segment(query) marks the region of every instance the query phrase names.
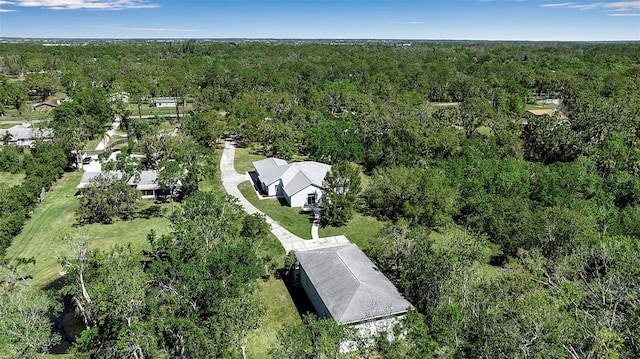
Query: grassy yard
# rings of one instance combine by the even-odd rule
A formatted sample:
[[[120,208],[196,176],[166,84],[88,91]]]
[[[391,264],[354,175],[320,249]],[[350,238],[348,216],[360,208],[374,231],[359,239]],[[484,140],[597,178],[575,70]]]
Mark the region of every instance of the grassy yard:
[[[384,227],[385,223],[373,217],[363,215],[359,213],[355,213],[354,217],[349,222],[346,226],[340,227],[321,227],[319,230],[319,237],[326,237],[340,235],[345,235],[352,243],[357,244],[359,248],[364,249],[368,247],[371,238],[377,236],[379,231]]]
[[[237,172],[242,173],[254,170],[253,164],[252,163],[256,161],[261,160],[267,157],[259,153],[263,147],[259,146],[252,146],[254,147],[240,148],[236,148],[234,163],[235,168]],[[308,156],[303,156],[295,155],[289,162],[293,162],[304,161],[308,160]]]
[[[251,333],[248,339],[246,350],[247,358],[266,358],[268,349],[275,344],[277,340],[276,336],[279,330],[285,325],[296,324],[301,322],[300,316],[296,307],[285,285],[282,280],[271,279],[265,282],[260,282],[259,287],[258,296],[263,299],[267,307],[267,312],[263,318],[261,327]]]
[[[95,150],[97,146],[103,139],[104,138],[96,138],[98,139],[91,140],[86,143],[84,147],[84,150]]]
[[[256,154],[256,149],[251,147],[246,148],[236,148],[234,162],[234,166],[237,172],[242,173],[255,170],[252,163],[259,160],[265,159],[265,156]]]
[[[8,188],[14,186],[19,185],[23,182],[25,175],[24,173],[20,173],[14,174],[7,172],[0,172],[0,189]]]
[[[240,184],[239,188],[241,192],[253,205],[276,221],[292,233],[304,239],[311,239],[311,217],[307,214],[300,214],[298,209],[289,207],[283,204],[277,199],[269,199],[261,200],[257,198],[251,184],[247,181]],[[354,217],[346,226],[340,227],[321,227],[319,230],[319,236],[324,237],[344,235],[352,242],[356,244],[361,248],[366,248],[370,239],[378,234],[383,227],[384,223],[372,217],[356,213]]]
[[[73,172],[64,175],[45,196],[45,200],[37,206],[32,215],[19,235],[15,237],[12,244],[7,253],[9,258],[22,257],[34,257],[37,265],[29,272],[33,277],[34,289],[43,288],[59,278],[61,269],[56,257],[67,253],[67,249],[62,239],[68,234],[76,234],[82,232],[87,234],[94,248],[108,249],[116,244],[122,244],[131,243],[134,249],[140,249],[147,248],[146,234],[153,228],[160,235],[170,232],[169,221],[163,217],[138,218],[126,222],[118,220],[109,225],[94,224],[81,226],[77,226],[74,212],[79,204],[78,200],[75,196],[77,185],[81,177],[81,172]],[[145,200],[143,209],[154,205],[152,201]],[[169,208],[169,204],[161,204],[165,208]]]
[[[277,222],[292,233],[304,239],[311,239],[311,216],[308,214],[300,214],[298,209],[289,207],[285,204],[282,204],[277,198],[260,200],[256,195],[250,182],[247,181],[240,184],[238,187],[245,198],[251,202],[254,206]]]
[[[6,109],[5,116],[0,118],[0,124],[4,121],[21,121],[25,122],[51,120],[53,117],[52,112],[47,112],[33,111],[31,108],[32,104],[27,104],[20,114],[16,109]]]

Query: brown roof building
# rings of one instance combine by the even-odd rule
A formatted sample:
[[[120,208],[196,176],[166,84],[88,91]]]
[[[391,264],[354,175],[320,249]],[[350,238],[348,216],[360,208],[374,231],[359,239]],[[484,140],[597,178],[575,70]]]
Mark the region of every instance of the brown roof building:
[[[44,112],[45,111],[50,111],[54,109],[56,107],[64,101],[61,99],[51,99],[43,102],[37,103],[33,105],[33,109],[36,111]]]

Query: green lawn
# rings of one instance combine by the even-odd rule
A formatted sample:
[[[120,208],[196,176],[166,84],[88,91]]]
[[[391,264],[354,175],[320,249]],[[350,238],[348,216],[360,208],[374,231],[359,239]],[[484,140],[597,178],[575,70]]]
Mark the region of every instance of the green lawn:
[[[58,255],[67,253],[66,247],[62,239],[68,234],[75,234],[82,232],[87,234],[93,247],[107,249],[116,244],[132,243],[134,249],[140,249],[147,248],[146,234],[153,228],[160,235],[170,232],[169,221],[163,217],[139,218],[126,222],[118,220],[109,225],[94,224],[77,227],[74,212],[80,203],[75,196],[76,190],[75,186],[79,183],[82,172],[73,172],[64,175],[45,196],[44,201],[37,206],[32,215],[19,235],[15,237],[7,252],[8,258],[19,257],[34,257],[37,265],[29,272],[33,277],[34,289],[43,288],[58,278],[62,269],[57,260]],[[152,201],[146,199],[143,206],[148,207],[153,205]],[[170,204],[163,204],[163,208],[169,208]]]
[[[309,214],[300,214],[298,209],[289,207],[278,200],[274,198],[261,200],[257,197],[250,182],[247,181],[240,184],[238,187],[245,198],[261,211],[276,221],[281,225],[292,233],[304,239],[311,239],[311,218]]]
[[[311,217],[307,214],[300,214],[298,209],[289,207],[283,204],[277,199],[266,199],[262,200],[258,199],[249,181],[242,183],[238,186],[242,194],[257,208],[269,216],[292,233],[304,239],[311,239]],[[344,235],[352,242],[356,244],[361,248],[366,248],[370,239],[376,236],[383,227],[384,223],[372,217],[356,213],[353,218],[346,226],[338,227],[321,227],[319,230],[319,236],[324,237]]]
[[[355,213],[354,217],[349,222],[346,226],[340,227],[321,227],[319,230],[319,237],[326,237],[340,235],[345,235],[352,243],[356,244],[359,248],[363,249],[367,248],[372,238],[377,236],[379,231],[384,227],[385,223],[373,217],[363,215],[359,213]]]
[[[14,174],[7,172],[0,172],[0,189],[8,188],[14,186],[19,185],[23,182],[25,175],[24,173],[20,173]]]
[[[294,303],[283,281],[274,279],[271,279],[265,282],[260,282],[259,287],[258,296],[263,299],[267,307],[267,311],[262,320],[261,327],[251,333],[248,339],[246,350],[247,358],[265,358],[269,348],[275,344],[277,340],[276,336],[279,330],[285,325],[296,324],[301,322],[300,316]]]
[[[49,120],[53,118],[52,112],[47,112],[33,111],[30,104],[26,104],[24,108],[21,113],[14,109],[10,108],[5,110],[5,116],[0,118],[0,124],[4,121],[21,121],[26,122],[38,120]],[[12,124],[13,127],[15,124]]]
[[[252,147],[246,148],[236,148],[234,162],[234,166],[237,172],[242,173],[255,170],[252,163],[259,160],[265,159],[266,157],[262,155],[256,154],[256,149]]]
[[[84,150],[89,150],[91,151],[96,149],[97,145],[101,142],[103,138],[99,138],[97,139],[91,140],[86,143],[84,147]]]
[[[262,146],[251,146],[253,147],[241,148],[236,148],[234,163],[237,172],[242,173],[255,170],[252,163],[256,161],[261,160],[267,157],[261,154]],[[308,156],[295,155],[291,160],[288,160],[288,162],[293,162],[304,161],[308,160]]]

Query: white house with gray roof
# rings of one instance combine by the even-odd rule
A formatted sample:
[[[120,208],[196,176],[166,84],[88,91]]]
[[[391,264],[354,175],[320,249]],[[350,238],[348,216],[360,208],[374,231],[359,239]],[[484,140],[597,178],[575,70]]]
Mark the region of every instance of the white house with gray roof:
[[[284,160],[276,158],[269,158],[253,162],[257,177],[256,184],[264,195],[284,198],[290,207],[301,207],[307,205],[317,205],[323,203],[325,196],[322,185],[325,176],[331,169],[330,165],[312,161],[298,162],[288,163]]]
[[[49,140],[53,138],[53,132],[51,129],[43,128],[35,128],[21,125],[17,125],[7,129],[0,129],[0,138],[1,142],[5,142],[10,145],[27,147],[31,147],[35,142],[38,139],[45,141]]]
[[[389,323],[404,315],[412,305],[402,297],[395,286],[377,268],[363,252],[354,243],[340,246],[297,252],[296,256],[299,264],[299,281],[314,307],[318,315],[322,317],[332,318],[341,324],[363,325],[380,322],[387,328]]]
[[[158,171],[141,171],[138,176],[134,176],[128,180],[128,184],[141,192],[142,198],[147,198],[166,197],[170,195],[170,190],[162,188],[158,183]],[[97,172],[84,172],[80,182],[76,187],[82,194],[82,189],[86,188],[90,184],[91,180],[100,175],[107,176],[111,176],[113,179],[118,180],[122,178],[124,174],[120,171],[107,171],[101,172],[95,171]],[[182,183],[178,182],[178,187],[180,187]]]

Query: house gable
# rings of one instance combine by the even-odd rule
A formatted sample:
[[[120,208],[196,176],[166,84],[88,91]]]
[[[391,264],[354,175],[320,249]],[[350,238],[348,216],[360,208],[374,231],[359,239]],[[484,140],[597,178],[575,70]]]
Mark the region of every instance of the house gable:
[[[280,180],[281,176],[288,168],[288,163],[282,159],[274,158],[268,158],[260,161],[253,162],[253,165],[257,172],[260,179],[264,184],[268,186]]]

